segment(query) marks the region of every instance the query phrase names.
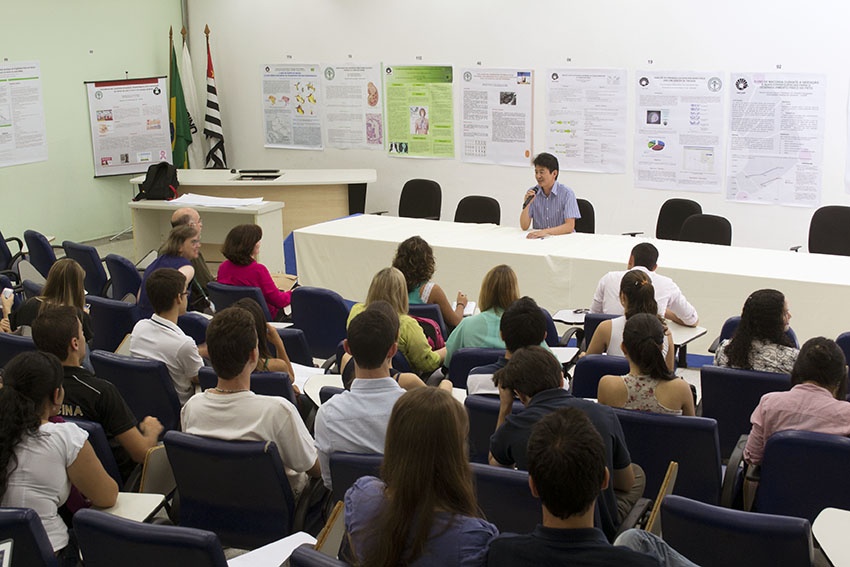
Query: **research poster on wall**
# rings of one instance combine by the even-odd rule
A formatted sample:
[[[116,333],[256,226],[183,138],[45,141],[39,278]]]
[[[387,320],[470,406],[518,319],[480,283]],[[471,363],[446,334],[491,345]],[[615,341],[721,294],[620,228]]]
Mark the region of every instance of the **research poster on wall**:
[[[472,68],[461,70],[461,119],[462,131],[460,136],[462,157],[464,162],[522,166],[527,167],[530,163],[532,147],[533,73],[530,69],[488,69]]]
[[[323,65],[323,74],[322,89],[325,106],[325,138],[327,146],[335,148],[350,149],[364,149],[383,150],[383,121],[381,85],[381,66],[377,64],[372,65],[349,63]]]
[[[636,74],[636,120],[634,142],[635,186],[654,189],[711,192],[718,192],[722,189],[724,156],[723,131],[725,126],[723,100],[726,88],[726,75],[718,72],[687,72],[638,70]]]
[[[620,69],[555,69],[547,71],[546,92],[546,145],[547,151],[557,156],[562,170],[610,173],[624,173],[626,169],[627,71]]]
[[[48,160],[48,152],[42,96],[42,88],[39,62],[15,62],[13,63],[0,63],[0,167]]]
[[[274,148],[317,150],[323,149],[322,130],[321,67],[317,64],[270,64],[262,66],[262,100],[265,147]]]
[[[152,163],[172,160],[169,115],[169,101],[164,77],[146,78],[91,82],[86,83],[88,97],[95,177],[140,173],[146,172]]]
[[[384,65],[384,76],[386,103],[387,145],[389,155],[403,157],[438,158],[454,158],[453,71],[452,66],[400,66]]]
[[[733,83],[730,87],[730,126],[727,200],[815,207],[820,203],[824,136],[826,76],[810,74],[765,73],[736,72],[732,74]]]

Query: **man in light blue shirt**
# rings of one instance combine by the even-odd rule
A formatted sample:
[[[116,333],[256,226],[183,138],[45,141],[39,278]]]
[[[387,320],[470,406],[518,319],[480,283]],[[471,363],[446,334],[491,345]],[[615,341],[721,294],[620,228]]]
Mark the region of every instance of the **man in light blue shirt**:
[[[533,160],[537,185],[527,191],[520,217],[520,225],[523,230],[527,230],[533,222],[533,230],[527,234],[527,239],[542,238],[548,236],[572,233],[575,229],[575,219],[581,217],[574,191],[557,181],[559,170],[558,160],[554,155],[547,153],[541,153]]]
[[[380,309],[367,309],[352,320],[348,328],[348,337],[344,342],[345,350],[354,357],[355,377],[350,390],[334,396],[319,408],[315,421],[315,442],[319,457],[324,485],[332,489],[329,461],[329,455],[334,452],[383,454],[387,427],[394,403],[405,392],[390,375],[390,363],[397,350],[399,327],[398,318],[394,321]]]

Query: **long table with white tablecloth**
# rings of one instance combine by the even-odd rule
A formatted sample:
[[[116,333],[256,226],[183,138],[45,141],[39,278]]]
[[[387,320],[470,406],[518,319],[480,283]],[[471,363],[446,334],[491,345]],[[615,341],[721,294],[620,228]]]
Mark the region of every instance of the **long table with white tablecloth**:
[[[391,264],[398,243],[413,235],[421,235],[434,249],[437,270],[433,278],[451,298],[460,289],[476,301],[482,278],[496,264],[509,264],[517,273],[522,294],[531,296],[552,312],[565,307],[589,306],[599,278],[610,270],[624,270],[632,247],[642,240],[650,240],[659,250],[658,272],[672,278],[699,312],[701,326],[708,328],[707,336],[694,342],[692,352],[705,351],[727,317],[738,314],[748,294],[760,288],[775,288],[785,293],[793,317],[791,324],[801,341],[820,334],[832,339],[850,328],[850,258],[845,257],[628,237],[618,235],[572,234],[531,241],[517,228],[360,214],[295,230],[295,241],[299,284],[331,288],[347,299],[364,300],[373,274]]]

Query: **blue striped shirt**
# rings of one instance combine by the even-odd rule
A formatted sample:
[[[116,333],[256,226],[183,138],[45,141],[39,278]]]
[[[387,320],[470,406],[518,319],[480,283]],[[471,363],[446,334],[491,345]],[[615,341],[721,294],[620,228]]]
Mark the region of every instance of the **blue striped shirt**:
[[[576,219],[581,218],[576,198],[572,189],[556,181],[548,198],[541,188],[534,200],[529,206],[528,213],[533,222],[532,229],[539,230],[556,227],[561,225],[571,218]]]

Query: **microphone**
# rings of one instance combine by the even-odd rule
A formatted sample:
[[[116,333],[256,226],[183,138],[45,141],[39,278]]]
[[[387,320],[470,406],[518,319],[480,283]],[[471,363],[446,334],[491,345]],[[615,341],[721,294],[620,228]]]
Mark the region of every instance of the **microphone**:
[[[538,186],[533,187],[534,195],[530,195],[526,198],[524,202],[523,201],[522,209],[525,209],[529,204],[536,194],[540,191],[540,187]]]

